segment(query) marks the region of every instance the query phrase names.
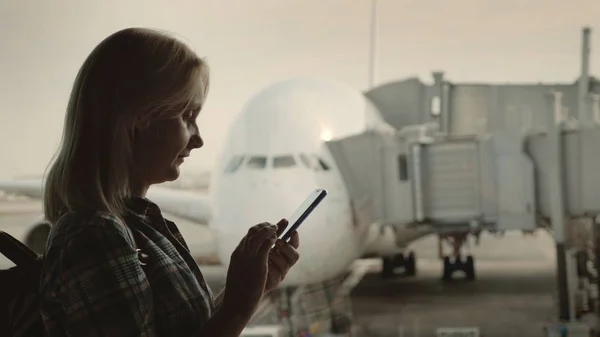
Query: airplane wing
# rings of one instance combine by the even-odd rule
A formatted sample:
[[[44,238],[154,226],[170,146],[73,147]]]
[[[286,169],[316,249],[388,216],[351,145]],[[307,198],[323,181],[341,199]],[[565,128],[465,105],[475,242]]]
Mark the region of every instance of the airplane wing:
[[[185,240],[197,263],[203,265],[218,265],[220,262],[217,256],[217,249],[215,236],[212,230],[207,226],[201,226],[194,222],[167,212],[163,212],[163,216],[167,219],[175,223]]]
[[[157,204],[161,210],[198,224],[207,225],[211,219],[212,215],[212,206],[210,197],[207,191],[174,190],[160,186],[152,186],[148,191],[146,197]]]
[[[176,190],[167,188],[160,186],[152,186],[147,193],[147,198],[158,204],[162,210],[179,217],[205,225],[209,222],[212,215],[210,198],[207,192],[195,192],[184,190]],[[6,192],[4,193],[21,195],[40,200],[43,196],[43,179],[24,179],[22,180],[16,180],[0,181],[0,191]]]
[[[16,180],[0,181],[0,191],[3,191],[9,194],[16,194],[25,196],[36,199],[41,199],[43,195],[43,179],[24,179],[22,180]]]
[[[222,280],[226,272],[221,266],[217,256],[215,238],[210,228],[206,225],[210,219],[211,213],[210,200],[207,192],[195,192],[184,190],[175,190],[159,186],[154,186],[148,191],[147,198],[158,204],[166,218],[176,223],[187,243],[197,263],[202,266],[202,270],[210,270],[211,279]],[[22,203],[3,199],[0,194],[0,228],[10,233],[24,242],[29,234],[44,218],[34,219],[28,214],[13,224],[5,223],[10,219],[9,215],[29,212],[38,216],[41,209],[41,204],[37,203],[30,205],[25,209]],[[41,200],[43,193],[43,179],[38,179],[0,181],[0,191],[8,194],[25,196],[34,199]]]

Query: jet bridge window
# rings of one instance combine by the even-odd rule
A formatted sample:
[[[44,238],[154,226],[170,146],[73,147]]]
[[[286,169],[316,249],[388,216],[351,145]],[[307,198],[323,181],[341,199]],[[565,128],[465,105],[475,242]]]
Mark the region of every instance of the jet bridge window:
[[[398,157],[399,173],[399,177],[400,181],[405,181],[408,179],[407,160],[407,156],[404,154],[400,154]]]
[[[300,159],[303,164],[309,169],[313,167],[313,165],[309,156],[303,153],[302,153],[300,154],[299,155]]]
[[[249,159],[246,165],[248,168],[255,169],[264,169],[266,166],[267,161],[267,157],[263,156],[254,156]]]
[[[235,156],[231,158],[225,169],[225,173],[233,173],[238,170],[238,169],[242,163],[245,157],[243,156]]]
[[[273,168],[287,168],[296,166],[296,161],[292,155],[284,155],[280,156],[277,156],[273,157]]]

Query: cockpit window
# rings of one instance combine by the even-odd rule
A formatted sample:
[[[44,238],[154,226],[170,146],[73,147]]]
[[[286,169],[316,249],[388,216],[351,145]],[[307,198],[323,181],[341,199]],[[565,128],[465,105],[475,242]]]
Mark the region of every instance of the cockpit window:
[[[313,155],[317,162],[317,166],[316,169],[319,170],[327,171],[331,168],[328,167],[330,166],[326,164],[324,160],[316,155]]]
[[[322,170],[326,171],[330,170],[330,168],[325,162],[323,159],[319,158],[318,161],[320,166]]]
[[[312,168],[313,167],[312,163],[310,159],[306,154],[302,153],[300,154],[299,155],[300,159],[303,164],[308,168]]]
[[[296,161],[292,155],[283,155],[281,156],[277,156],[273,157],[273,168],[283,168],[292,167],[296,165]]]
[[[235,172],[239,168],[243,161],[245,157],[243,156],[235,156],[231,158],[225,169],[225,173],[231,173]]]
[[[264,169],[266,166],[267,161],[267,157],[263,156],[254,156],[256,157],[251,157],[248,161],[246,165],[248,168],[255,169]]]

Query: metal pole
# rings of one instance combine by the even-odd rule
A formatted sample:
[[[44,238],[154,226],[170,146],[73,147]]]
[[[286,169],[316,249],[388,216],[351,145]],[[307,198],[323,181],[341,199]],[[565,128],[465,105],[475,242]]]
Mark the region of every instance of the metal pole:
[[[592,117],[588,107],[587,95],[589,90],[589,76],[590,54],[590,37],[591,29],[588,27],[584,27],[582,31],[581,71],[578,83],[578,98],[577,111],[579,124],[583,126],[587,126],[592,122]]]
[[[592,94],[588,95],[589,100],[588,101],[590,108],[591,109],[594,123],[594,125],[596,125],[600,124],[600,95],[596,94]]]
[[[371,0],[371,13],[370,22],[369,59],[368,87],[367,90],[369,90],[373,88],[375,80],[375,75],[377,59],[377,51],[378,47],[377,34],[378,23],[377,6],[377,0]]]
[[[594,269],[596,269],[596,273],[592,275],[596,277],[594,277],[593,281],[595,284],[599,295],[600,293],[600,214],[595,216],[593,220],[594,228]],[[594,307],[591,309],[597,314],[595,315],[600,316],[600,300],[597,296],[594,300]],[[600,331],[596,331],[596,336],[600,336]]]
[[[547,155],[548,160],[547,164],[550,169],[548,177],[550,189],[551,220],[554,237],[556,243],[557,265],[557,275],[559,306],[559,319],[567,322],[570,318],[570,305],[569,290],[567,274],[568,272],[566,260],[565,237],[565,216],[564,193],[562,144],[562,120],[556,120],[557,113],[557,109],[561,109],[561,103],[562,93],[558,92],[553,92],[549,95],[548,102],[549,112],[547,115],[548,124],[547,131],[549,145]]]
[[[567,274],[566,272],[568,290],[569,298],[569,320],[574,321],[578,315],[576,313],[578,308],[573,296],[578,292],[579,286],[579,277],[577,274],[577,267],[575,257],[576,249],[570,248],[566,248],[565,251],[566,268]]]
[[[442,95],[443,99],[441,107],[442,114],[443,130],[446,134],[450,134],[451,132],[450,126],[452,117],[451,104],[451,84],[448,82],[442,84]]]
[[[434,81],[435,90],[437,98],[437,107],[438,111],[435,111],[437,114],[436,118],[438,122],[439,131],[443,132],[444,134],[448,134],[448,127],[446,105],[447,96],[445,94],[444,72],[440,71],[434,71],[432,74]],[[433,108],[434,108],[433,104],[434,102],[432,99],[430,113],[434,114]]]

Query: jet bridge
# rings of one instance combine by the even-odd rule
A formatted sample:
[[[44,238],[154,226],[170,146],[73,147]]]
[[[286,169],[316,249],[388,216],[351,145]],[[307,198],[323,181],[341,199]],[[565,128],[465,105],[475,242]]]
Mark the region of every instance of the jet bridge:
[[[473,256],[461,257],[461,248],[470,233],[477,235],[484,230],[499,232],[514,230],[529,232],[541,227],[553,230],[560,252],[581,250],[583,245],[575,239],[577,232],[585,232],[583,219],[592,219],[600,215],[600,179],[595,178],[600,169],[600,159],[597,154],[600,143],[600,127],[584,128],[577,126],[573,128],[563,125],[558,133],[548,131],[526,136],[518,131],[506,129],[482,136],[453,136],[436,134],[435,128],[413,127],[393,133],[370,130],[360,134],[326,143],[336,163],[355,206],[360,205],[357,214],[365,221],[393,227],[398,235],[405,228],[419,226],[438,234],[440,239],[439,252],[444,264],[443,280],[451,279],[454,271],[463,270],[470,280],[475,277]],[[393,276],[395,267],[400,266],[410,275],[414,272],[414,253],[383,256],[382,276]],[[448,241],[453,247],[452,255],[444,256],[442,250],[442,240]],[[562,244],[565,235],[570,236],[566,246]]]
[[[475,136],[471,137],[441,136],[435,134],[435,128],[419,128],[404,129],[392,134],[371,130],[344,139],[329,141],[327,145],[340,170],[352,200],[368,200],[372,222],[402,226],[413,224],[429,224],[439,231],[450,228],[486,228],[498,230],[533,230],[536,226],[535,180],[533,162],[524,151],[524,139],[519,133],[506,131],[483,137]]]
[[[579,128],[565,127],[561,132],[562,159],[560,168],[563,173],[565,196],[565,213],[574,218],[600,215],[600,180],[598,176],[600,172],[600,128],[596,127],[590,128]],[[550,174],[553,167],[546,164],[550,155],[551,146],[548,133],[541,133],[527,137],[526,150],[534,162],[536,170],[536,187],[537,205],[540,215],[546,218],[550,218],[551,210],[551,192],[554,187],[547,183]]]
[[[377,108],[386,122],[398,130],[395,134],[386,134],[373,130],[349,138],[332,141],[327,144],[338,166],[350,194],[363,218],[399,228],[413,224],[428,224],[443,237],[455,236],[454,249],[465,239],[458,233],[476,229],[529,231],[539,227],[550,228],[556,242],[559,292],[559,318],[564,321],[576,317],[573,301],[569,298],[568,262],[593,240],[596,247],[595,269],[600,271],[600,189],[598,149],[600,145],[600,79],[589,74],[590,56],[590,28],[584,27],[582,35],[580,76],[572,83],[499,84],[487,83],[452,83],[444,79],[443,72],[433,72],[434,85],[427,85],[416,77],[383,84],[364,93]],[[473,263],[468,257],[462,269],[468,276]],[[437,122],[438,128],[419,127],[418,123]],[[449,265],[444,257],[444,280]],[[386,260],[384,256],[383,270],[385,275]]]

